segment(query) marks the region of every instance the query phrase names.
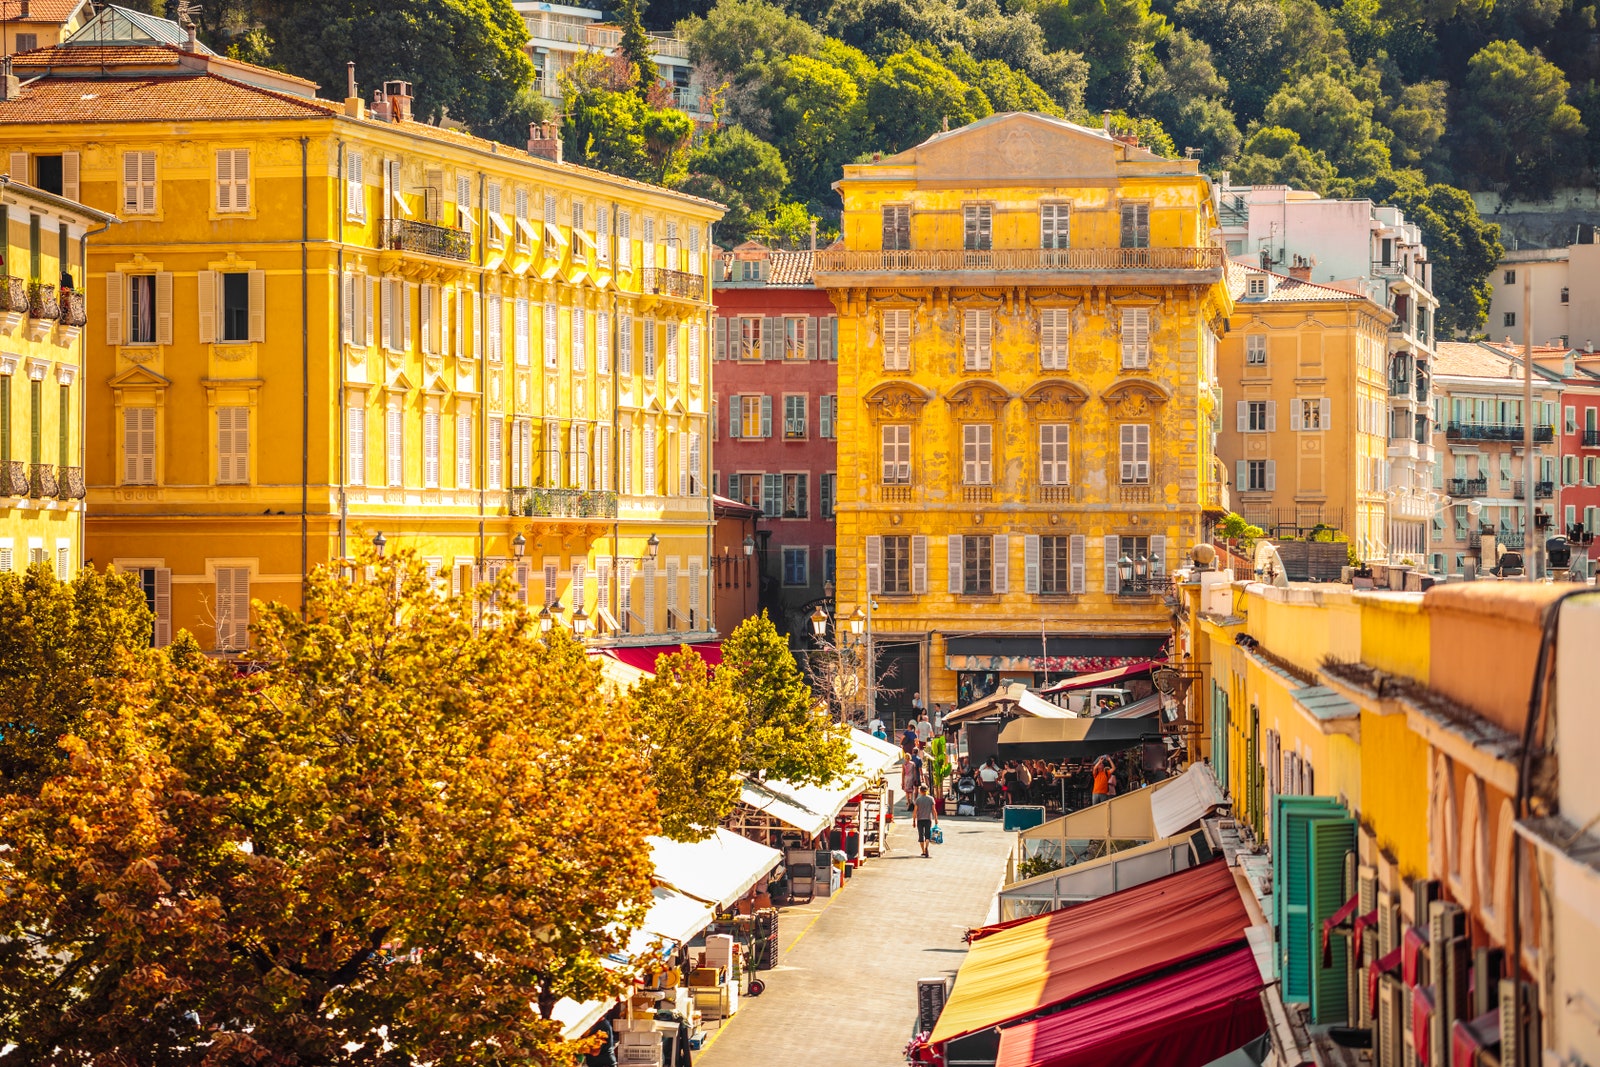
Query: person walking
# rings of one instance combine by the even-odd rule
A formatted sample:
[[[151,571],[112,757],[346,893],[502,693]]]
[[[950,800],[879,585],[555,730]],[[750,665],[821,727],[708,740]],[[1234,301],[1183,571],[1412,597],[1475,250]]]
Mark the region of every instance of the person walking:
[[[921,786],[915,801],[915,814],[918,837],[922,857],[930,858],[929,850],[933,828],[937,826],[936,805],[926,786]]]
[[[925,746],[931,741],[933,730],[928,714],[924,713],[919,716],[914,725],[918,742]]]

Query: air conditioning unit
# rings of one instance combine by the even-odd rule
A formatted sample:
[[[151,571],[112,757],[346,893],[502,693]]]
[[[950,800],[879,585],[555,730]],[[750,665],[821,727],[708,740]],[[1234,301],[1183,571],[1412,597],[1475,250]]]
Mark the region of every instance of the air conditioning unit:
[[[1408,992],[1401,982],[1390,976],[1382,976],[1379,981],[1376,1026],[1374,1041],[1376,1067],[1406,1067],[1405,1025],[1407,1012]]]
[[[1540,1060],[1541,1029],[1536,989],[1532,984],[1512,979],[1502,979],[1499,984],[1499,1002],[1500,1034],[1499,1067],[1536,1067]]]
[[[1466,934],[1466,913],[1458,904],[1446,901],[1434,901],[1428,908],[1429,938],[1429,971],[1434,990],[1435,1010],[1430,1023],[1430,1046],[1435,1052],[1435,1059],[1443,1063],[1449,1049],[1454,1022],[1468,1017],[1471,947]]]

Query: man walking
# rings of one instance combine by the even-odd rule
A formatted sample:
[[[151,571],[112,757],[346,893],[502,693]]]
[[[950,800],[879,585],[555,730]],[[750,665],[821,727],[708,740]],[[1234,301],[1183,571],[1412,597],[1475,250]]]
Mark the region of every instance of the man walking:
[[[930,858],[929,846],[931,842],[933,828],[937,825],[935,801],[926,786],[921,786],[915,800],[915,812],[917,831],[922,857]]]
[[[931,741],[933,730],[927,714],[923,713],[919,716],[914,725],[918,742],[925,746]]]

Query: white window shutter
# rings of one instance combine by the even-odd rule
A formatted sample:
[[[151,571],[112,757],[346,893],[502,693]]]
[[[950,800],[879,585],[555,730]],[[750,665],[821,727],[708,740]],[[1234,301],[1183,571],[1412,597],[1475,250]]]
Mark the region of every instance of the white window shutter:
[[[169,568],[154,568],[154,646],[163,647],[171,643],[171,572]]]
[[[719,361],[728,359],[728,332],[729,322],[726,317],[718,316],[716,320],[715,333],[715,353],[714,358]]]
[[[768,438],[772,437],[772,397],[768,394],[762,394],[760,398],[760,412],[761,438]]]
[[[1291,431],[1299,431],[1304,429],[1302,414],[1302,403],[1297,399],[1291,402]]]
[[[1242,460],[1236,461],[1235,482],[1235,491],[1245,491],[1249,489],[1248,476],[1248,461]]]
[[[962,590],[962,535],[947,535],[947,576],[948,592],[958,595]]]
[[[1025,535],[1024,540],[1024,591],[1029,594],[1036,594],[1040,592],[1040,537],[1036,535]]]
[[[1266,431],[1271,432],[1276,432],[1277,408],[1277,403],[1274,399],[1267,402],[1267,414]]]
[[[1118,567],[1118,562],[1120,555],[1120,538],[1116,535],[1105,535],[1104,540],[1104,548],[1105,558],[1104,565],[1105,591],[1110,594],[1117,594],[1120,590],[1120,575]]]
[[[1149,557],[1152,574],[1159,565],[1161,575],[1170,574],[1169,560],[1167,553],[1167,538],[1163,535],[1151,535],[1150,540],[1150,553]]]
[[[396,347],[397,351],[405,351],[412,347],[412,340],[410,308],[418,302],[419,285],[415,283],[402,283],[397,280],[397,289],[404,302],[400,304],[399,331]]]
[[[104,296],[106,331],[106,342],[108,346],[120,346],[123,342],[124,303],[126,292],[125,276],[119,272],[108,272],[106,276],[106,287]]]
[[[911,578],[913,594],[920,595],[927,594],[927,537],[923,535],[912,535],[911,540]]]
[[[1266,460],[1266,487],[1268,491],[1275,490],[1276,474],[1275,470],[1276,466],[1276,461],[1272,460]]]
[[[10,152],[9,157],[8,175],[15,181],[25,184],[31,184],[31,180],[29,167],[30,157],[27,152]]]
[[[1071,535],[1069,545],[1070,593],[1081,594],[1086,591],[1086,535]]]
[[[171,345],[173,341],[173,301],[172,296],[173,276],[171,272],[158,272],[155,276],[155,298],[156,340],[159,345]]]
[[[354,321],[355,311],[355,280],[352,274],[346,270],[340,278],[341,341],[345,344],[353,344],[355,335]]]
[[[383,278],[381,292],[381,339],[382,347],[386,350],[392,349],[393,330],[392,322],[395,311],[393,304],[392,284],[389,278]]]
[[[737,440],[741,435],[742,397],[737,394],[729,398],[729,437]]]
[[[433,303],[435,286],[430,283],[423,283],[421,289],[421,299],[419,307],[420,325],[420,343],[422,354],[429,355],[434,354],[433,333],[434,318],[433,313]]]
[[[363,344],[369,346],[373,344],[375,338],[387,337],[386,327],[383,334],[377,333],[377,320],[378,306],[381,302],[380,297],[379,279],[368,276],[366,280],[364,305],[365,329]]]
[[[1331,402],[1330,398],[1323,398],[1319,399],[1320,428],[1324,430],[1331,430]]]
[[[219,300],[218,272],[203,269],[197,273],[197,299],[198,335],[199,343],[204,344],[214,343],[217,339],[217,311]]]
[[[1249,428],[1249,401],[1240,400],[1236,402],[1236,409],[1237,431],[1241,433],[1248,432]]]
[[[364,485],[366,481],[366,410],[363,402],[354,402],[348,409],[347,441],[348,481],[354,485]]]
[[[1009,575],[1009,535],[993,535],[992,552],[992,589],[997,594],[1008,593]]]
[[[265,272],[261,270],[250,270],[248,274],[248,297],[249,301],[248,316],[249,340],[256,343],[263,343],[265,339],[266,305],[265,294]]]

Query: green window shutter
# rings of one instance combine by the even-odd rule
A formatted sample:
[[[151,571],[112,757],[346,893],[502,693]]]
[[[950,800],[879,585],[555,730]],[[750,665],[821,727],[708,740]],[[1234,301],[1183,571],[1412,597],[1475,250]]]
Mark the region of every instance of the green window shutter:
[[[1310,1002],[1312,1023],[1345,1025],[1349,1013],[1348,982],[1348,944],[1341,935],[1330,938],[1332,966],[1324,969],[1321,948],[1321,927],[1347,900],[1344,881],[1345,856],[1356,848],[1354,820],[1349,818],[1324,818],[1311,823],[1309,829],[1310,875]]]
[[[1278,794],[1272,798],[1272,816],[1269,836],[1274,868],[1273,892],[1274,922],[1278,944],[1276,958],[1285,1002],[1306,1003],[1310,998],[1311,969],[1313,964],[1311,914],[1311,824],[1320,819],[1347,817],[1344,810],[1335,799]]]

